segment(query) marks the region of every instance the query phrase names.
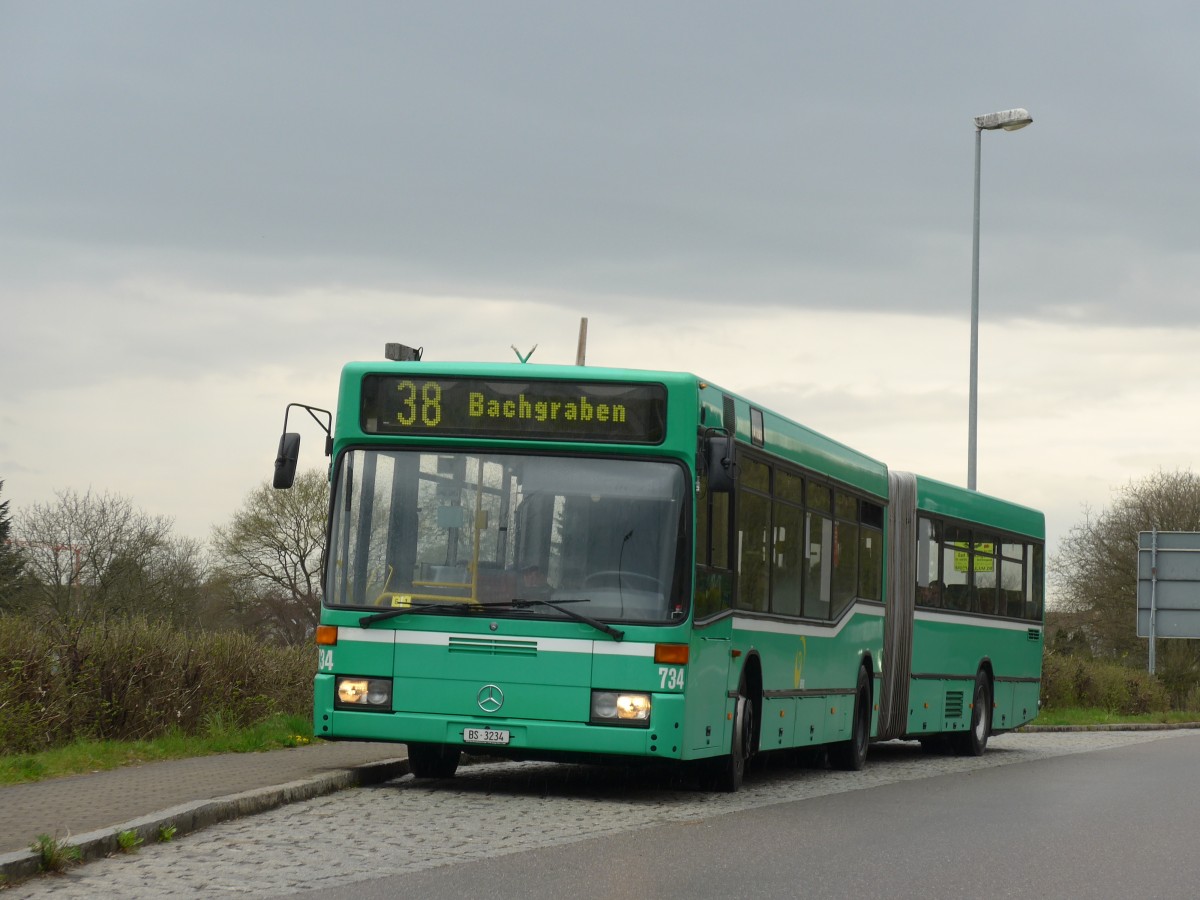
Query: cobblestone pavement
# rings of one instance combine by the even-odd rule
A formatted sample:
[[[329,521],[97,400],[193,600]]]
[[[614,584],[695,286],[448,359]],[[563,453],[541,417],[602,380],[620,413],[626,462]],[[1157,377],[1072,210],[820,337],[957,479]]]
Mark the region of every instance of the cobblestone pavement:
[[[897,743],[873,746],[864,772],[850,773],[772,763],[748,774],[743,791],[733,795],[703,792],[694,783],[651,770],[620,770],[536,763],[488,763],[461,768],[455,780],[418,783],[408,776],[378,786],[354,789],[215,826],[176,842],[143,846],[138,853],[97,861],[59,876],[44,877],[11,887],[4,899],[121,897],[136,900],[168,896],[249,897],[279,896],[381,876],[411,872],[650,827],[661,823],[695,821],[738,811],[904,781],[1163,739],[1200,739],[1200,732],[1013,733],[994,738],[983,758],[924,755],[915,744]]]

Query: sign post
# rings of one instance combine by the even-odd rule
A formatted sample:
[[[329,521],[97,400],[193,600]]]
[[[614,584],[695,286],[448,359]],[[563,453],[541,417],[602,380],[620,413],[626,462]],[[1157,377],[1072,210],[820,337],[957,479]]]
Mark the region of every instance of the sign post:
[[[1149,672],[1154,675],[1156,662],[1155,643],[1158,638],[1200,639],[1200,532],[1161,532],[1154,530],[1139,533],[1137,603],[1137,636],[1149,639]]]

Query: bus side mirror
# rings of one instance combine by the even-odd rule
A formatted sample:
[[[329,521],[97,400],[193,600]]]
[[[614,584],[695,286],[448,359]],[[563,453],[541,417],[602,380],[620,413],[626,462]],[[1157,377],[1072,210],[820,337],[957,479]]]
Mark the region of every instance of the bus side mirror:
[[[274,472],[273,487],[277,489],[287,489],[293,486],[297,467],[300,442],[300,434],[285,432],[280,439]]]
[[[734,438],[727,434],[712,434],[706,440],[706,465],[708,481],[708,488],[711,493],[729,493],[733,491],[735,482],[734,453]]]

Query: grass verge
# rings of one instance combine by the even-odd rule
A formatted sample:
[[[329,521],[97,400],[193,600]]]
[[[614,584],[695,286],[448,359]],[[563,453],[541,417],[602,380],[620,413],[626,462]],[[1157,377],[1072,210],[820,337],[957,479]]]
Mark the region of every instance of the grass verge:
[[[1041,710],[1035,720],[1030,724],[1034,726],[1078,726],[1134,724],[1173,724],[1190,723],[1200,721],[1200,713],[1192,711],[1164,711],[1139,714],[1121,714],[1098,708],[1054,708]]]
[[[49,778],[108,770],[132,764],[233,752],[253,752],[300,746],[311,742],[311,722],[304,717],[277,715],[247,728],[230,727],[218,717],[214,717],[200,734],[189,736],[176,731],[157,739],[138,741],[108,741],[80,740],[62,747],[37,753],[0,756],[0,785],[31,782]]]

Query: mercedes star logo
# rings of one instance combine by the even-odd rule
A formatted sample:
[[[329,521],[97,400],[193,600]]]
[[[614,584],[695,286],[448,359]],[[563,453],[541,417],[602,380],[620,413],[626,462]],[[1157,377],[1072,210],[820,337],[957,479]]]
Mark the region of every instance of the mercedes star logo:
[[[492,684],[487,684],[478,691],[476,699],[478,705],[484,712],[493,713],[499,710],[502,706],[504,702],[504,694],[499,686]]]

